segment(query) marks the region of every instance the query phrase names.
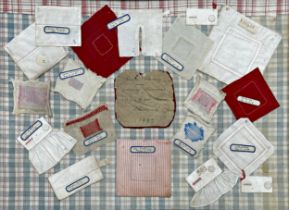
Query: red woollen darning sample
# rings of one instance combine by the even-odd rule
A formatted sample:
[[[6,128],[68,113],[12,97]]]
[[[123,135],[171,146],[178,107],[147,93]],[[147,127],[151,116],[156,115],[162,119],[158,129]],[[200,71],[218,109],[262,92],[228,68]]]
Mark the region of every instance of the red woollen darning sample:
[[[258,68],[257,68],[252,71],[241,78],[235,81],[223,88],[223,90],[226,94],[225,100],[237,119],[244,117],[248,118],[253,122],[279,107],[279,104]],[[260,105],[253,105],[239,101],[237,100],[238,96],[241,96],[259,101]]]
[[[107,24],[111,22],[117,18],[115,14],[108,6],[104,6],[98,11],[88,20],[82,24],[81,28],[82,32],[82,47],[72,47],[73,50],[82,61],[87,68],[99,75],[106,78],[108,77],[120,68],[124,64],[132,58],[130,57],[120,57],[119,54],[118,49],[117,28],[108,29]]]

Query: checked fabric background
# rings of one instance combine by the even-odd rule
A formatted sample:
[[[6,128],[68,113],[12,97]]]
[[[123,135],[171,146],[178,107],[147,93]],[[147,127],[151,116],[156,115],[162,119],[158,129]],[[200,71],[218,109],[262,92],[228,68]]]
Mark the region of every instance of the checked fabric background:
[[[0,5],[0,209],[77,209],[100,209],[104,210],[139,209],[190,209],[189,203],[193,195],[193,191],[185,181],[185,177],[201,164],[212,156],[212,146],[215,139],[230,125],[235,121],[234,117],[225,102],[220,105],[212,123],[216,126],[217,130],[211,138],[198,159],[192,159],[173,146],[172,151],[172,194],[171,198],[115,197],[115,180],[116,156],[115,143],[111,143],[99,148],[94,152],[85,156],[93,155],[98,159],[108,158],[112,159],[112,164],[102,169],[105,178],[99,182],[62,201],[58,201],[53,192],[47,178],[53,174],[84,158],[84,156],[77,156],[70,152],[63,160],[47,173],[39,176],[33,168],[28,158],[28,152],[15,140],[22,130],[39,117],[38,115],[24,115],[16,116],[12,114],[13,106],[13,89],[11,79],[26,79],[23,74],[2,47],[34,21],[34,9],[36,5],[81,6],[84,19],[88,17],[105,4],[114,9],[161,8],[165,11],[170,10],[169,16],[164,16],[164,31],[168,30],[176,15],[185,15],[186,7],[211,7],[212,1],[207,0],[155,1],[126,1],[52,0],[1,0]],[[288,149],[288,120],[289,56],[288,52],[289,22],[289,0],[222,0],[215,1],[218,5],[226,4],[251,17],[256,21],[276,31],[282,35],[282,40],[274,54],[264,74],[265,78],[280,104],[278,109],[254,123],[263,133],[275,147],[275,153],[254,175],[273,176],[273,193],[264,194],[260,193],[251,194],[241,193],[238,185],[214,204],[200,209],[241,210],[246,209],[262,210],[289,209],[289,185],[288,166],[289,160]],[[64,122],[96,107],[100,104],[106,103],[111,111],[114,112],[114,78],[121,72],[128,69],[144,72],[167,69],[153,57],[136,57],[129,62],[113,75],[100,90],[87,110],[82,110],[74,103],[64,99],[61,95],[52,91],[50,100],[53,116],[47,120],[55,128],[61,128]],[[174,121],[168,129],[123,129],[112,115],[118,138],[125,139],[166,139],[170,140],[177,131],[187,112],[183,104],[184,100],[194,85],[194,80],[188,81],[184,80],[175,74],[171,72],[174,82],[177,105],[177,110]],[[66,60],[64,60],[39,78],[43,81],[50,81],[54,87],[56,79]],[[200,75],[220,88],[225,85],[208,76],[202,74]],[[211,28],[202,25],[201,30],[208,35]],[[69,57],[77,59],[71,51]]]

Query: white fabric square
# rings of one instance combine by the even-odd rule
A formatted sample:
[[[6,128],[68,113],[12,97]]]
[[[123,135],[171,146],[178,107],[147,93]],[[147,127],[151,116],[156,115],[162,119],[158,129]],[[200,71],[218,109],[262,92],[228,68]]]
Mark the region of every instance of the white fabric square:
[[[169,31],[165,33],[163,43],[163,48],[161,57],[158,57],[158,60],[175,73],[188,80],[192,78],[196,71],[201,65],[210,49],[212,47],[213,43],[208,37],[196,28],[185,24],[185,18],[177,18],[173,24],[170,28]]]
[[[36,35],[36,44],[39,46],[81,46],[81,7],[67,7],[45,6],[37,6],[35,11]]]
[[[36,170],[40,174],[45,172],[57,164],[73,147],[76,143],[76,140],[67,134],[61,131],[51,129],[52,128],[44,118],[40,118],[27,128],[25,130],[17,139],[29,152],[29,159]]]
[[[194,157],[197,157],[205,145],[209,138],[215,130],[215,128],[198,117],[190,114],[186,117],[179,130],[174,137],[173,140],[174,145],[176,146],[188,154]]]
[[[63,95],[67,99],[76,102],[80,107],[84,109],[88,107],[91,103],[98,90],[99,90],[106,80],[106,78],[99,76],[89,70],[87,70],[84,66],[77,63],[71,59],[69,59],[66,64],[63,71],[59,75],[57,78],[56,83],[54,90],[58,92]]]
[[[262,73],[263,73],[270,59],[281,40],[281,36],[275,32],[257,23],[232,9],[223,7],[220,13],[219,21],[218,25],[214,26],[209,36],[214,42],[214,44],[200,70],[227,84],[236,80],[258,67]]]
[[[13,93],[14,99],[14,103],[13,114],[17,115],[20,114],[26,113],[33,114],[44,114],[50,116],[51,116],[50,101],[49,102],[50,94],[50,82],[27,81],[14,80],[12,81],[14,89]]]
[[[126,22],[118,26],[118,33],[119,55],[122,57],[127,57],[138,56],[141,54],[145,56],[160,56],[162,49],[162,17],[163,15],[162,10],[152,9],[139,9],[137,10],[121,10],[117,11],[117,16],[120,17],[124,16],[129,15],[129,20]],[[141,53],[139,52],[141,47]]]
[[[103,179],[103,175],[100,168],[105,165],[109,164],[109,160],[105,159],[98,161],[93,156],[89,156],[61,171],[53,175],[48,178],[51,185],[58,199],[61,200],[87,187],[94,183],[99,181]]]
[[[227,166],[229,170],[238,175],[244,172],[246,176],[250,175],[252,173],[272,155],[274,151],[274,147],[265,137],[253,124],[248,118],[241,118],[228,128],[218,137],[213,146],[213,150],[215,155]]]
[[[37,47],[35,40],[35,24],[32,24],[28,27],[17,36],[14,39],[4,46],[4,48],[6,51],[13,59],[27,77],[29,80],[35,79],[50,69],[67,55],[67,53],[63,47]]]
[[[189,110],[197,115],[204,120],[208,122],[210,122],[218,106],[224,98],[225,94],[215,86],[204,80],[199,77],[197,77],[197,79],[195,83],[195,86],[189,94],[187,98],[184,103],[185,105]]]

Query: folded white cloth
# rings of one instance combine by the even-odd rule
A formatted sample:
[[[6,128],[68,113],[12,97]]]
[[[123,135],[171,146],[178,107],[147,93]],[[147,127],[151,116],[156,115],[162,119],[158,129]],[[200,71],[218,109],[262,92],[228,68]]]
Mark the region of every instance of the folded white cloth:
[[[212,181],[199,191],[195,193],[191,201],[190,205],[194,208],[206,206],[211,204],[215,202],[223,195],[231,190],[236,184],[238,180],[238,176],[228,170],[224,170],[224,172],[223,172],[219,175]]]
[[[199,77],[197,77],[195,84],[195,86],[189,94],[187,98],[184,103],[187,108],[192,112],[197,115],[205,121],[210,122],[218,106],[224,98],[225,94],[220,90],[216,87],[210,83],[204,80]]]
[[[210,49],[212,47],[213,43],[208,37],[196,28],[185,24],[185,18],[177,18],[173,24],[170,28],[168,32],[165,33],[163,43],[163,48],[161,57],[158,57],[158,60],[175,73],[188,80],[192,78],[196,71],[201,65]]]
[[[248,118],[240,118],[220,135],[214,143],[213,148],[214,154],[226,165],[229,170],[237,175],[245,174],[247,176],[254,172],[260,166],[273,154],[274,150],[273,146],[265,137],[254,125]]]
[[[207,123],[195,115],[191,114],[187,115],[179,130],[176,134],[173,139],[174,145],[181,149],[185,152],[189,154],[194,157],[197,157],[205,145],[209,138],[215,130],[213,126],[208,123]]]
[[[106,80],[107,79],[97,75],[89,70],[87,70],[84,66],[77,63],[71,59],[69,59],[64,68],[64,71],[60,72],[59,76],[57,77],[56,84],[54,90],[58,92],[63,95],[67,99],[76,102],[80,107],[84,109],[88,107],[91,103],[94,97],[101,86],[105,83]]]
[[[275,32],[257,23],[234,10],[228,7],[223,7],[220,13],[218,24],[214,26],[209,36],[214,42],[214,44],[200,70],[208,74],[225,83],[230,83],[238,79],[258,67],[262,73],[264,71],[270,59],[281,39],[281,36]]]
[[[49,100],[50,94],[50,82],[28,81],[14,80],[12,81],[14,89],[13,93],[14,99],[14,103],[13,114],[17,115],[20,114],[26,113],[33,114],[44,114],[50,116],[51,116],[51,112]]]
[[[67,134],[61,131],[53,130],[52,128],[44,118],[40,118],[30,126],[19,136],[17,140],[29,151],[29,159],[36,170],[40,174],[45,172],[57,164],[73,147],[76,143],[76,140]]]
[[[101,167],[109,164],[109,160],[105,159],[98,161],[92,155],[86,158],[53,175],[48,178],[51,185],[58,199],[61,200],[89,186],[90,185],[103,179],[103,175],[100,168]]]
[[[118,37],[119,51],[119,55],[123,57],[139,56],[141,54],[145,56],[160,56],[162,49],[162,17],[163,15],[162,10],[154,9],[139,9],[137,10],[120,10],[116,12],[118,17],[129,15],[129,20],[126,22],[118,26]],[[141,47],[141,53],[139,52]]]
[[[39,46],[81,46],[81,7],[67,7],[45,6],[37,6],[35,10],[36,35],[36,44]]]
[[[32,24],[28,27],[17,36],[14,39],[4,46],[4,48],[6,51],[13,59],[27,77],[29,79],[35,79],[50,69],[67,55],[67,53],[63,47],[40,47],[36,46],[35,37],[35,24]]]

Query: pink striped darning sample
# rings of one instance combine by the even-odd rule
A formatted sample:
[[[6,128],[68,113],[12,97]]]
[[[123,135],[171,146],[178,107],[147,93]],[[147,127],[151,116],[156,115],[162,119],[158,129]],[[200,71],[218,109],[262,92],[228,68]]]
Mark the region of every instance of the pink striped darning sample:
[[[116,194],[119,196],[133,196],[156,197],[171,197],[171,145],[170,141],[164,140],[117,140],[117,165]]]

